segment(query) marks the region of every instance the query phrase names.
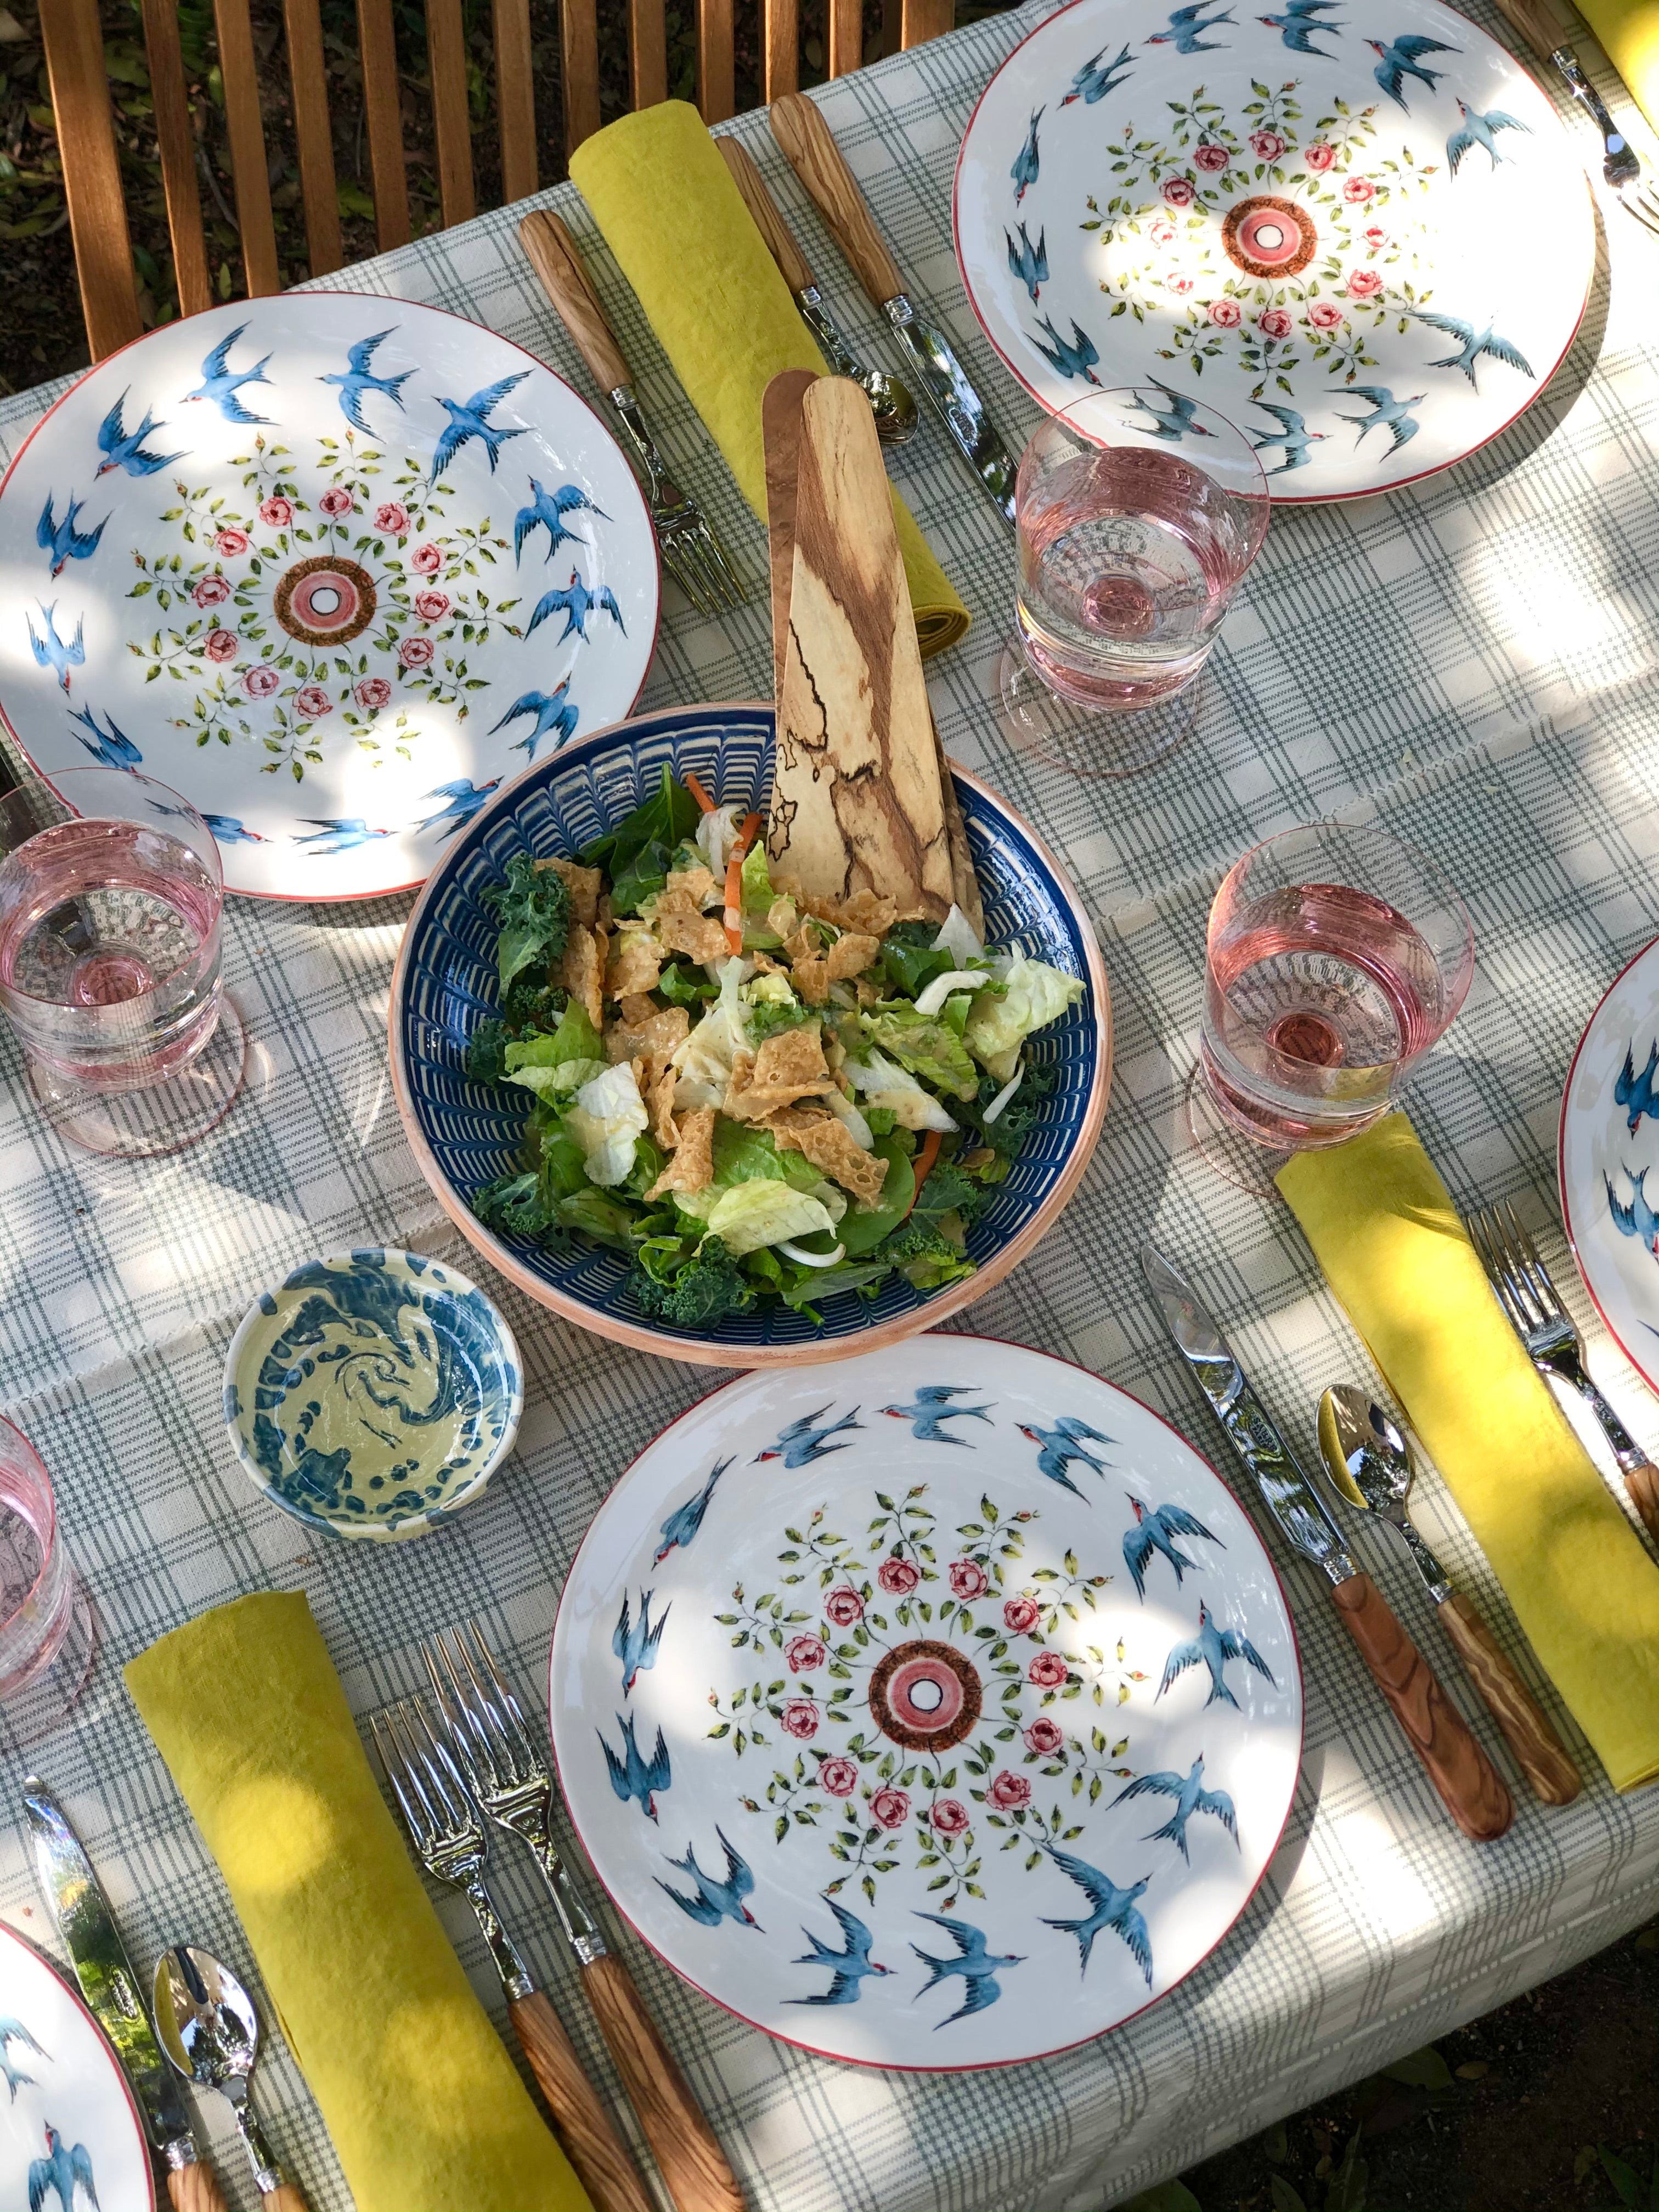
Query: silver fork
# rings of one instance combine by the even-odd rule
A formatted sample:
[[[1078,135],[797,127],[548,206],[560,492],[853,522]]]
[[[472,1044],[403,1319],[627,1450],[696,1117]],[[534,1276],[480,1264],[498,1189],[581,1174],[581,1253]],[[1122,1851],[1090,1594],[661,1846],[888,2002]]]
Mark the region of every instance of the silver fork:
[[[694,499],[672,478],[640,410],[631,374],[571,234],[556,215],[540,210],[522,219],[519,234],[531,263],[571,337],[608,399],[637,465],[665,563],[698,611],[708,617],[733,610],[745,596],[732,562]]]
[[[1631,215],[1647,229],[1659,235],[1659,195],[1643,173],[1640,161],[1613,120],[1597,91],[1584,74],[1575,52],[1560,34],[1562,28],[1548,0],[1495,0],[1500,12],[1543,61],[1558,70],[1576,100],[1590,114],[1604,138],[1603,179]]]
[[[525,1842],[539,1867],[581,1974],[582,1985],[678,2212],[743,2212],[744,2199],[720,2146],[620,1959],[610,1953],[568,1875],[551,1834],[552,1777],[528,1729],[521,1707],[475,1622],[431,1638],[422,1653],[449,1741],[477,1802],[489,1818]]]
[[[1659,1470],[1634,1441],[1587,1370],[1583,1340],[1564,1305],[1532,1237],[1507,1201],[1472,1212],[1467,1224],[1486,1275],[1538,1372],[1570,1384],[1588,1403],[1612,1448],[1632,1501],[1650,1534],[1659,1543]]]
[[[523,1959],[505,1928],[483,1879],[485,1832],[449,1750],[437,1737],[420,1702],[410,1699],[370,1722],[375,1746],[418,1858],[433,1878],[466,1894],[498,1973],[520,2044],[559,2127],[562,2142],[598,2212],[654,2212],[647,2190],[580,2063],[550,2000],[537,1989]]]

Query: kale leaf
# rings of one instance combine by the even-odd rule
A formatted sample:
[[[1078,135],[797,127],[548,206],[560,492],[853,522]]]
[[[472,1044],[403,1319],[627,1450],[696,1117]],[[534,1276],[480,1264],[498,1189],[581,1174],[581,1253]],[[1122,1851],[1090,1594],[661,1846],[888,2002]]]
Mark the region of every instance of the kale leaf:
[[[516,976],[534,961],[544,969],[564,953],[569,923],[569,891],[559,872],[550,868],[538,872],[531,855],[520,852],[508,861],[506,884],[487,887],[481,894],[482,901],[497,915],[501,925],[497,956],[501,987],[504,998]]]
[[[750,1311],[755,1301],[755,1291],[718,1236],[705,1237],[697,1253],[680,1264],[667,1279],[659,1279],[636,1260],[629,1284],[642,1309],[648,1314],[689,1330],[707,1330],[728,1316]]]

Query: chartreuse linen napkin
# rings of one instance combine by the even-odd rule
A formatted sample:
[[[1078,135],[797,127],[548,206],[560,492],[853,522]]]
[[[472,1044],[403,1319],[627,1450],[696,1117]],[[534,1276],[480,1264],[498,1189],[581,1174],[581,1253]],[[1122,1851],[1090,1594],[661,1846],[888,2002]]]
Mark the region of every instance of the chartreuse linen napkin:
[[[826,366],[696,109],[684,101],[668,101],[626,115],[586,140],[570,158],[570,171],[684,387],[757,518],[767,519],[761,403],[769,380],[787,368],[826,373]],[[902,501],[892,494],[896,522],[923,658],[936,653],[966,635],[969,616]]]
[[[1649,122],[1659,130],[1659,0],[1577,0],[1577,4]],[[1563,41],[1571,43],[1571,33],[1562,32]]]
[[[303,1594],[259,1594],[222,1606],[168,1634],[125,1668],[130,1691],[223,1875],[289,2043],[325,2118],[359,2212],[583,2212],[589,2201],[537,2110],[466,1978],[374,1782],[339,1681]]]
[[[1325,1274],[1452,1492],[1535,1651],[1618,1790],[1628,1790],[1659,1776],[1659,1573],[1503,1316],[1445,1186],[1403,1113],[1395,1112],[1343,1146],[1297,1155],[1277,1176]]]

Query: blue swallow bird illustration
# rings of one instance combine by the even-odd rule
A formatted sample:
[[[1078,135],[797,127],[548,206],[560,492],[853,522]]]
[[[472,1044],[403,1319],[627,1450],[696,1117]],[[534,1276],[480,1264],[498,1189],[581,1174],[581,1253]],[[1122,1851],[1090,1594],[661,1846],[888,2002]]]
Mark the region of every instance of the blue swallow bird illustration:
[[[334,856],[370,842],[385,839],[397,834],[393,830],[371,828],[363,817],[331,818],[301,817],[312,824],[314,834],[295,837],[294,842],[311,848],[313,856]]]
[[[690,1878],[696,1892],[690,1898],[657,1876],[658,1886],[690,1917],[712,1929],[726,1917],[763,1932],[743,1900],[755,1890],[755,1877],[747,1862],[734,1850],[717,1824],[715,1832],[722,1846],[726,1862],[725,1878],[717,1881],[697,1865],[694,1848],[689,1845],[684,1859],[668,1858],[667,1863]]]
[[[827,1441],[846,1431],[861,1431],[863,1425],[857,1420],[858,1407],[839,1420],[820,1430],[815,1425],[830,1409],[829,1402],[811,1414],[796,1419],[781,1428],[774,1445],[756,1455],[756,1463],[782,1458],[785,1468],[792,1471],[813,1463],[830,1452],[847,1448],[848,1439],[844,1436],[838,1443]]]
[[[656,1822],[659,1816],[654,1796],[672,1786],[671,1762],[662,1730],[659,1727],[655,1747],[648,1760],[641,1754],[635,1743],[635,1719],[617,1715],[616,1718],[622,1733],[624,1751],[619,1757],[600,1731],[597,1731],[616,1796],[623,1802],[637,1801],[647,1817]]]
[[[1403,36],[1389,44],[1374,39],[1364,41],[1380,56],[1372,75],[1383,93],[1408,113],[1409,110],[1402,88],[1404,78],[1408,76],[1421,82],[1431,92],[1445,72],[1432,70],[1421,65],[1421,56],[1431,52],[1462,52],[1457,49],[1423,34]]]
[[[185,402],[201,401],[216,403],[225,420],[239,424],[266,424],[272,419],[252,413],[238,397],[240,387],[252,383],[270,383],[263,372],[272,356],[268,353],[253,368],[236,373],[228,368],[228,354],[249,325],[245,322],[228,333],[205,356],[201,365],[202,384],[185,396]]]
[[[625,1698],[629,1695],[639,1672],[654,1668],[659,1643],[672,1607],[672,1601],[654,1624],[650,1620],[651,1590],[641,1590],[638,1620],[631,1620],[629,1601],[625,1590],[621,1612],[612,1638],[613,1652],[623,1663],[622,1691]]]
[[[1188,1668],[1201,1665],[1207,1668],[1212,1685],[1205,1705],[1218,1701],[1237,1707],[1237,1700],[1225,1684],[1224,1668],[1228,1661],[1243,1660],[1276,1686],[1275,1678],[1258,1651],[1240,1632],[1231,1629],[1218,1629],[1206,1603],[1200,1601],[1198,1631],[1195,1638],[1175,1644],[1167,1655],[1165,1668],[1157,1695],[1159,1698]]]
[[[43,2212],[49,2194],[56,2192],[61,2212],[77,2212],[77,2204],[84,2201],[97,2212],[98,2203],[91,2159],[83,2143],[77,2143],[70,2149],[51,2124],[45,2124],[46,2155],[31,2161],[27,2178],[29,2212]]]
[[[1330,51],[1312,44],[1313,37],[1322,34],[1339,35],[1342,26],[1318,21],[1318,13],[1340,4],[1340,0],[1288,0],[1281,14],[1258,16],[1257,21],[1280,32],[1284,46],[1293,52],[1328,58]]]
[[[538,527],[545,527],[550,539],[544,558],[549,560],[562,541],[585,542],[577,533],[565,527],[564,515],[574,511],[588,511],[608,521],[611,518],[577,485],[568,483],[550,492],[533,477],[529,480],[532,500],[517,512],[514,523],[515,564],[520,560],[526,538]]]
[[[1206,1791],[1200,1784],[1205,1762],[1200,1753],[1185,1778],[1172,1771],[1149,1772],[1136,1778],[1114,1801],[1115,1805],[1148,1793],[1173,1798],[1176,1808],[1166,1824],[1152,1832],[1142,1840],[1174,1840],[1184,1860],[1190,1863],[1186,1824],[1194,1814],[1216,1817],[1233,1837],[1236,1845],[1239,1843],[1236,1814],[1231,1798],[1223,1791]]]
[[[1415,436],[1420,426],[1410,410],[1422,403],[1426,395],[1420,393],[1396,401],[1389,387],[1349,386],[1346,393],[1368,403],[1373,411],[1363,416],[1340,416],[1338,419],[1357,425],[1360,432],[1356,445],[1362,445],[1370,428],[1380,426],[1389,428],[1393,434],[1385,460]]]
[[[872,1975],[885,1977],[893,1971],[870,1958],[873,1933],[861,1919],[832,1898],[824,1899],[847,1942],[845,1950],[835,1950],[804,1926],[802,1931],[811,1948],[810,1953],[790,1962],[797,1965],[830,1967],[833,1978],[827,1991],[783,2002],[813,2006],[841,2005],[858,2001],[863,1979]]]
[[[1219,25],[1235,21],[1231,11],[1206,17],[1204,9],[1213,3],[1213,0],[1191,0],[1191,3],[1172,11],[1167,28],[1149,37],[1144,43],[1150,45],[1170,43],[1182,55],[1225,49],[1224,42],[1202,43],[1201,33]]]
[[[532,763],[539,743],[550,735],[557,747],[571,737],[577,725],[579,709],[567,702],[570,679],[566,678],[550,696],[535,690],[520,696],[489,733],[494,734],[527,714],[535,715],[535,724],[528,734],[518,741],[512,749],[525,750]]]
[[[1082,1888],[1092,1908],[1089,1916],[1077,1919],[1046,1918],[1043,1923],[1060,1932],[1074,1935],[1079,1942],[1082,1971],[1086,1972],[1095,1937],[1108,1929],[1120,1936],[1141,1970],[1149,1987],[1152,1978],[1152,1957],[1148,1929],[1136,1902],[1148,1887],[1150,1875],[1125,1888],[1115,1886],[1105,1874],[1079,1857],[1052,1844],[1044,1845],[1049,1856],[1059,1868]]]
[[[1449,169],[1455,177],[1463,159],[1478,145],[1488,153],[1493,169],[1504,160],[1494,143],[1497,133],[1508,129],[1530,133],[1530,127],[1505,112],[1494,110],[1483,113],[1474,111],[1460,98],[1457,102],[1462,118],[1462,127],[1448,139],[1446,150]]]
[[[1140,1598],[1144,1601],[1146,1570],[1154,1552],[1163,1554],[1173,1566],[1178,1587],[1186,1571],[1197,1571],[1197,1564],[1178,1548],[1173,1539],[1180,1535],[1197,1537],[1225,1548],[1206,1527],[1187,1510],[1173,1503],[1152,1509],[1132,1493],[1127,1493],[1136,1524],[1126,1532],[1122,1540],[1122,1553]]]
[[[962,2018],[983,2011],[997,2001],[1002,1991],[995,1976],[1024,1961],[1024,1954],[990,1954],[984,1933],[961,1919],[919,1911],[916,1916],[939,1925],[957,1945],[957,1956],[939,1959],[914,1945],[910,1946],[918,1960],[932,1970],[928,1980],[917,1993],[919,1999],[951,1976],[961,1975],[964,1984],[965,1997],[958,2009],[936,2024],[935,2030]]]
[[[969,1395],[979,1386],[923,1386],[917,1388],[915,1402],[908,1405],[886,1405],[878,1409],[884,1416],[910,1421],[914,1440],[955,1445],[965,1445],[967,1439],[947,1432],[939,1424],[951,1419],[969,1417],[988,1421],[991,1414],[987,1405],[953,1407],[948,1402],[954,1397]]]
[[[625,625],[611,587],[603,585],[597,592],[589,591],[574,568],[568,588],[548,591],[538,602],[524,633],[527,639],[544,620],[560,611],[565,615],[565,626],[556,641],[562,643],[574,634],[586,641],[586,622],[595,609],[610,615],[626,635]]]
[[[1459,341],[1460,351],[1427,364],[1433,368],[1454,368],[1462,370],[1472,386],[1476,386],[1475,364],[1484,356],[1488,356],[1535,380],[1534,370],[1513,343],[1496,335],[1491,319],[1478,336],[1472,324],[1458,319],[1417,310],[1413,319]]]
[[[1634,1136],[1644,1115],[1659,1121],[1659,1104],[1655,1103],[1659,1093],[1655,1085],[1655,1073],[1659,1071],[1659,1041],[1651,1044],[1645,1066],[1638,1078],[1634,1069],[1632,1048],[1627,1048],[1623,1072],[1616,1080],[1614,1092],[1616,1104],[1628,1109],[1627,1129]]]
[[[509,438],[526,433],[526,424],[504,429],[491,425],[488,418],[493,410],[531,372],[518,372],[475,392],[465,404],[441,397],[438,403],[450,416],[449,423],[441,435],[434,449],[429,480],[434,485],[456,455],[475,437],[482,441],[488,453],[490,474],[495,474],[501,446]]]
[[[1310,444],[1326,441],[1331,434],[1310,432],[1300,412],[1275,403],[1256,400],[1254,404],[1279,420],[1279,428],[1255,441],[1254,449],[1258,452],[1275,447],[1282,447],[1285,457],[1278,467],[1265,471],[1268,476],[1288,472],[1306,465]]]
[[[58,636],[55,623],[55,600],[51,606],[38,601],[46,629],[44,638],[36,633],[32,616],[26,615],[33,656],[40,668],[52,667],[63,690],[68,695],[70,689],[70,668],[84,665],[83,618],[78,618],[74,639],[66,641]]]
[[[715,1462],[701,1490],[672,1512],[661,1525],[659,1532],[662,1540],[653,1555],[653,1564],[659,1566],[676,1547],[687,1548],[700,1530],[718,1481],[732,1463],[734,1455]]]
[[[1616,1198],[1611,1179],[1603,1174],[1612,1221],[1621,1235],[1636,1237],[1659,1259],[1659,1216],[1646,1199],[1644,1187],[1647,1168],[1634,1172],[1627,1168],[1623,1171],[1633,1185],[1631,1200],[1626,1203]]]
[[[70,496],[62,520],[54,520],[54,499],[49,495],[37,525],[37,543],[51,557],[51,574],[54,579],[59,575],[69,560],[86,560],[96,550],[108,521],[107,516],[93,530],[87,532],[77,532],[74,525],[85,503]]]
[[[1031,115],[1026,139],[1009,173],[1017,186],[1016,206],[1022,202],[1026,191],[1037,181],[1039,172],[1038,127],[1045,108],[1040,106]]]
[[[1041,284],[1048,281],[1049,273],[1046,255],[1046,228],[1041,233],[1035,248],[1030,240],[1026,224],[1022,221],[1018,226],[1019,243],[1017,248],[1013,237],[1005,229],[1010,270],[1024,283],[1032,303],[1037,303]]]
[[[386,395],[404,412],[400,386],[416,373],[413,368],[391,376],[377,376],[370,368],[377,348],[398,327],[395,325],[356,343],[348,349],[348,370],[326,374],[318,380],[339,390],[339,404],[347,420],[357,431],[368,434],[369,428],[361,410],[365,393],[373,391]]]
[[[137,427],[129,434],[124,427],[124,407],[129,392],[125,390],[106,415],[97,434],[97,445],[105,457],[95,471],[98,477],[119,467],[136,478],[149,475],[185,458],[188,449],[159,456],[144,449],[144,441],[167,426],[155,422],[148,408]]]
[[[441,832],[441,842],[447,840],[474,817],[504,780],[499,775],[483,786],[477,786],[471,778],[455,779],[422,795],[428,799],[444,798],[447,802],[445,809],[416,826],[417,835],[447,823]]]
[[[78,741],[105,767],[130,770],[139,767],[143,757],[140,749],[114,724],[112,717],[105,714],[106,728],[100,729],[94,711],[84,708],[71,714],[70,723],[81,726],[75,733]]]
[[[1108,48],[1104,46],[1078,70],[1073,80],[1073,88],[1059,103],[1063,107],[1080,99],[1086,104],[1096,104],[1130,73],[1133,66],[1130,46],[1127,41],[1114,61],[1102,64]]]
[[[1072,342],[1068,343],[1061,337],[1048,317],[1039,318],[1040,326],[1052,343],[1045,344],[1033,334],[1031,343],[1061,375],[1068,380],[1077,377],[1098,386],[1100,380],[1093,374],[1093,367],[1100,358],[1097,347],[1073,317]]]
[[[1103,1474],[1105,1466],[1083,1449],[1085,1440],[1107,1444],[1114,1440],[1073,1417],[1060,1417],[1052,1429],[1045,1430],[1023,1424],[1018,1425],[1021,1433],[1040,1448],[1036,1464],[1037,1471],[1079,1496],[1084,1496],[1065,1470],[1074,1462],[1085,1465],[1097,1474]]]
[[[1138,410],[1148,415],[1158,427],[1152,434],[1176,441],[1189,433],[1200,436],[1212,436],[1215,434],[1194,421],[1197,403],[1187,396],[1175,392],[1163,384],[1154,381],[1153,388],[1161,394],[1167,404],[1161,409],[1144,398],[1137,386],[1132,404]]]
[[[23,2024],[14,2017],[0,2016],[0,2071],[7,2081],[11,2102],[15,2104],[17,2087],[21,2085],[35,2086],[34,2078],[23,2071],[10,2057],[10,2047],[13,2043],[21,2043],[25,2050],[42,2058],[49,2055]]]
[[[210,812],[201,817],[217,842],[222,844],[258,844],[273,841],[264,835],[247,829],[239,818]]]

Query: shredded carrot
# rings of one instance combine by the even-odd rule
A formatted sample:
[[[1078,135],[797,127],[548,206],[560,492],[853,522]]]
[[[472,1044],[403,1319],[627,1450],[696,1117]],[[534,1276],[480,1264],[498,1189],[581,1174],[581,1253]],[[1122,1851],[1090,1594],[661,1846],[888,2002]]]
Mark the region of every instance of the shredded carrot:
[[[685,786],[703,813],[714,812],[715,803],[710,797],[695,773],[688,772],[684,779]]]
[[[729,948],[733,954],[742,954],[743,927],[741,874],[744,859],[762,825],[763,817],[753,811],[744,819],[727,864],[725,893],[724,926]]]
[[[915,1186],[910,1204],[901,1219],[908,1218],[937,1159],[941,1147],[942,1133],[936,1129],[925,1132],[922,1146],[915,1158]]]

